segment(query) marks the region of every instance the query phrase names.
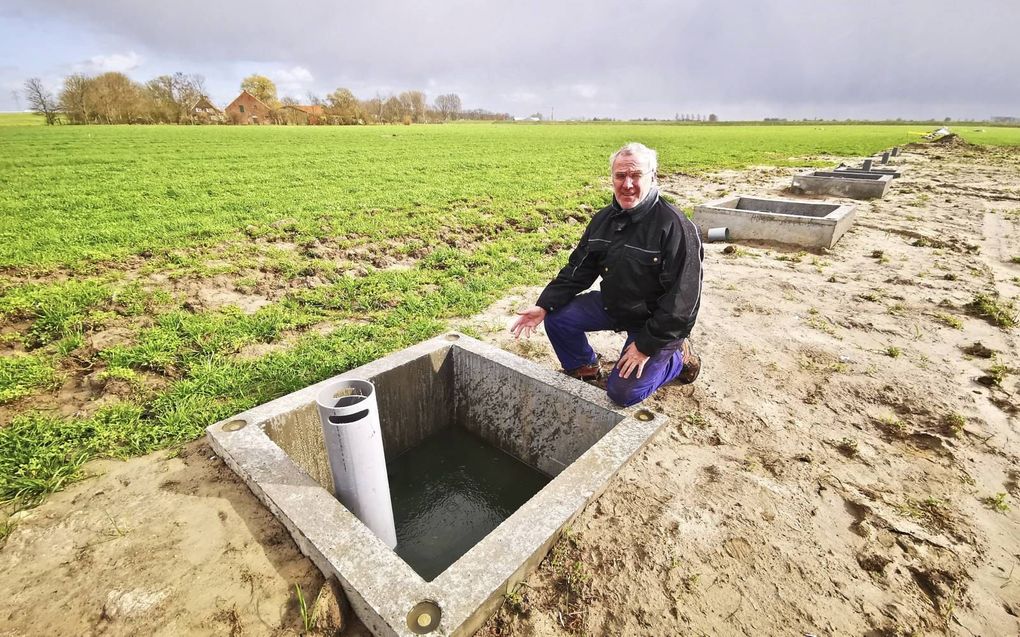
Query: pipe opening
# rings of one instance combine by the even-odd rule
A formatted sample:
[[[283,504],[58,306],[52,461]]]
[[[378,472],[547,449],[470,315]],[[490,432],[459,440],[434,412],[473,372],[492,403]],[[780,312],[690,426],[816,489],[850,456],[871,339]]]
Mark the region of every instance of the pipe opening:
[[[439,606],[434,602],[426,600],[415,605],[407,615],[407,628],[416,634],[426,634],[431,632],[438,628],[442,612]]]
[[[459,339],[461,335],[457,334],[448,334],[445,336],[445,340],[450,341],[455,341]]]
[[[346,395],[339,398],[334,406],[338,408],[343,407],[351,407],[363,401],[367,397],[362,395]]]
[[[343,415],[330,415],[328,419],[330,423],[336,425],[353,423],[362,419],[368,415],[369,411],[366,409],[355,413]]]
[[[636,412],[635,416],[638,420],[646,422],[650,421],[654,419],[654,415],[648,410],[643,409]]]
[[[228,432],[234,432],[239,430],[248,425],[247,421],[241,419],[237,419],[228,422],[222,426],[222,430]]]

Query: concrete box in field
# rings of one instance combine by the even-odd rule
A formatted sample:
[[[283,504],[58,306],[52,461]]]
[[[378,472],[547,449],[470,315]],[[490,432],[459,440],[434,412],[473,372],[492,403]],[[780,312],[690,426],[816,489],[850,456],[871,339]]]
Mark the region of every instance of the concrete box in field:
[[[358,617],[376,635],[472,635],[501,604],[505,594],[535,569],[563,530],[667,420],[641,407],[620,408],[610,403],[603,391],[463,335],[452,333],[437,337],[209,426],[207,434],[214,449],[288,529],[300,548],[327,577],[336,576]],[[373,381],[387,463],[445,427],[461,427],[547,476],[550,481],[431,581],[426,581],[335,498],[316,402],[317,393],[330,382],[355,378]]]
[[[702,204],[695,208],[693,220],[704,237],[711,228],[725,227],[729,229],[731,240],[755,240],[797,245],[814,248],[831,248],[853,223],[855,205],[824,202],[813,202],[782,199],[767,199],[740,195],[721,199]]]
[[[809,171],[793,177],[792,184],[793,188],[803,193],[845,197],[855,199],[865,199],[882,198],[893,178],[891,175],[864,172],[854,173],[827,171]]]

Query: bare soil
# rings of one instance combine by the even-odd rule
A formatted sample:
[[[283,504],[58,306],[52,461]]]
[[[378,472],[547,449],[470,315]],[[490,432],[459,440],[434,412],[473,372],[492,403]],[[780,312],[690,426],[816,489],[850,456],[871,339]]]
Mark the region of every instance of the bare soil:
[[[663,388],[648,403],[671,421],[613,480],[606,492],[582,513],[535,574],[526,580],[482,631],[483,635],[791,635],[1020,634],[1020,464],[1015,335],[970,314],[964,306],[979,292],[996,291],[1008,300],[1019,294],[1020,151],[954,144],[911,148],[896,164],[905,170],[883,201],[858,203],[857,224],[831,251],[815,254],[784,246],[707,244],[702,312],[693,340],[703,358],[703,374],[693,386]],[[0,555],[0,635],[283,635],[303,632],[294,586],[313,599],[323,577],[297,550],[283,528],[201,440],[179,449],[130,460],[91,463],[92,477],[52,496],[39,507],[16,515]],[[683,205],[728,194],[782,194],[794,169],[758,168],[699,177],[673,176],[662,186]],[[556,368],[544,337],[514,342],[505,331],[516,307],[532,303],[539,290],[529,288],[464,322],[486,340]],[[592,340],[609,362],[616,359],[623,337],[609,333]],[[1000,386],[976,382],[998,363],[1007,369]],[[244,294],[273,298],[261,289]],[[357,624],[344,634],[364,635]]]

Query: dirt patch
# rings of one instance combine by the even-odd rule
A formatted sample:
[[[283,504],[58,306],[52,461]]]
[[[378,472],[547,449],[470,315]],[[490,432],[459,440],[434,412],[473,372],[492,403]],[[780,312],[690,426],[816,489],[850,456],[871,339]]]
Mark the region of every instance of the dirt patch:
[[[882,201],[858,204],[858,224],[831,250],[815,255],[793,254],[765,246],[707,244],[703,308],[694,339],[705,361],[701,377],[694,386],[665,388],[648,401],[672,421],[581,516],[540,569],[519,588],[481,633],[487,635],[632,634],[1015,634],[1020,627],[1015,610],[1020,593],[1020,502],[999,513],[982,504],[982,495],[1016,488],[1018,418],[1001,404],[1017,387],[1014,379],[1004,392],[975,383],[993,350],[998,361],[1016,360],[1016,337],[970,317],[959,309],[978,291],[992,287],[1008,299],[1018,295],[1017,270],[1003,255],[1020,254],[1019,222],[997,203],[1020,176],[1020,150],[967,147],[968,157],[940,148],[914,148],[896,161],[905,171]],[[705,179],[682,176],[663,180],[663,188],[681,202],[745,192],[781,195],[794,169],[782,173],[752,172],[745,183],[724,173]],[[496,306],[470,324],[496,344],[555,368],[555,360],[544,338],[515,343],[505,332],[511,309],[534,301],[538,288]],[[601,337],[592,344],[610,361],[617,357],[621,340]],[[960,320],[957,330],[942,315]]]
[[[732,195],[757,194],[768,193],[782,195],[792,176],[806,169],[806,165],[802,168],[781,168],[766,166],[753,167],[743,171],[729,170],[711,172],[703,175],[691,175],[680,173],[664,176],[660,180],[660,187],[665,194],[673,199],[679,207],[686,208],[698,205],[707,201]]]

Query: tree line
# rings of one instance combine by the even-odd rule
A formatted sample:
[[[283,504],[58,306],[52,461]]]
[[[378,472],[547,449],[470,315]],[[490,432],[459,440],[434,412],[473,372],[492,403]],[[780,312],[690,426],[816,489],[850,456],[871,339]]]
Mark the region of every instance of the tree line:
[[[202,113],[194,108],[206,95],[203,76],[180,73],[162,75],[144,83],[135,82],[123,73],[109,72],[97,75],[73,74],[65,77],[60,91],[55,95],[47,90],[39,78],[31,78],[24,83],[25,96],[32,111],[45,117],[47,123],[100,124],[169,123],[176,124],[209,123],[239,123],[227,115]],[[424,92],[416,90],[403,91],[398,94],[359,99],[348,88],[339,88],[322,97],[309,93],[304,104],[289,96],[278,98],[276,85],[264,75],[251,75],[243,80],[240,87],[264,103],[270,110],[270,121],[277,124],[308,123],[342,125],[385,123],[435,123],[460,119],[475,120],[509,120],[511,116],[505,113],[495,113],[482,109],[464,110],[460,97],[454,93],[439,95],[430,105]]]

